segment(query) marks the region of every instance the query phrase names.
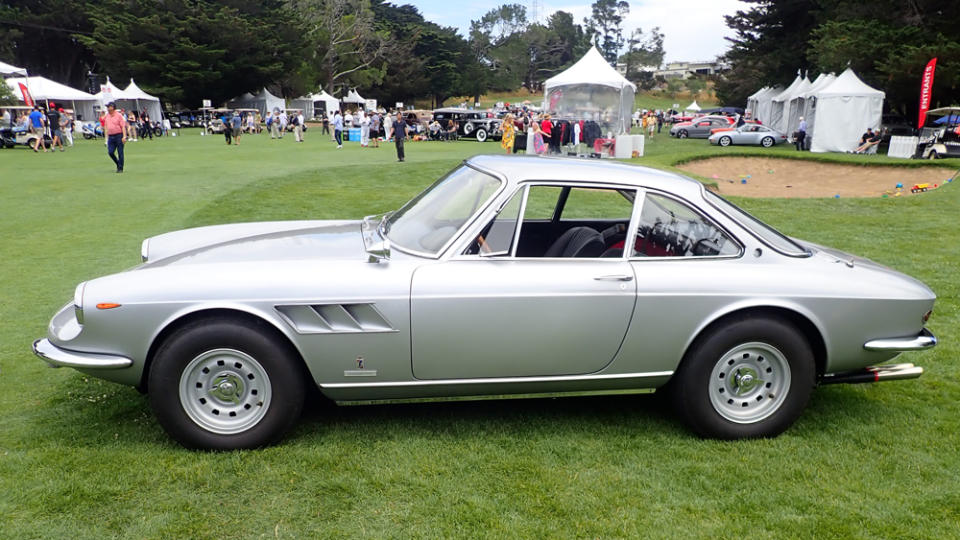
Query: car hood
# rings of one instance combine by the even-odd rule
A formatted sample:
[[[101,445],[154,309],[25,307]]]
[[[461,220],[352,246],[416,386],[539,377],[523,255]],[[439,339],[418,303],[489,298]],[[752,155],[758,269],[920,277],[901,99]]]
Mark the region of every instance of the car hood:
[[[304,221],[249,223],[197,228],[169,233],[144,240],[143,255],[147,263],[142,267],[153,267],[188,264],[196,264],[313,259],[329,259],[350,260],[366,258],[366,253],[361,235],[361,221]]]

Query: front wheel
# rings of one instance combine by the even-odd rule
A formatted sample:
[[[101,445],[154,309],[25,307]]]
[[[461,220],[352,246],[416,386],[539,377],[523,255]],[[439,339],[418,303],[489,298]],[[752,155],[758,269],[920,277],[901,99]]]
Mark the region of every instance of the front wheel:
[[[681,415],[694,431],[705,438],[734,439],[776,436],[791,426],[805,408],[815,383],[815,368],[812,350],[804,336],[789,322],[776,318],[743,317],[724,323],[698,339],[685,356],[673,385],[675,403]]]
[[[487,131],[483,128],[478,128],[476,131],[475,135],[478,142],[484,142],[487,140],[488,136]]]
[[[683,139],[687,138],[688,136],[689,135],[687,130],[680,130],[678,133],[678,138]]]
[[[223,450],[255,448],[275,443],[292,427],[301,412],[305,395],[305,378],[301,362],[288,344],[275,337],[259,324],[241,320],[220,318],[200,321],[186,326],[172,334],[160,347],[150,369],[148,385],[151,406],[161,425],[175,439],[188,448]]]
[[[939,156],[937,151],[936,150],[932,150],[929,155],[927,159],[934,160],[938,159]]]
[[[725,147],[729,147],[732,143],[732,138],[728,136],[724,136],[719,139],[719,145]]]
[[[761,140],[761,144],[764,148],[768,148],[773,146],[775,142],[773,138],[771,137],[765,137]]]

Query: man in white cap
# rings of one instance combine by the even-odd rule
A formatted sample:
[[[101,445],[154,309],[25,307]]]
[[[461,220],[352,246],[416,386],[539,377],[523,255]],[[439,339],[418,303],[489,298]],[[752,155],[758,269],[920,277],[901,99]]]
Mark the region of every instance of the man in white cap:
[[[805,144],[807,125],[805,119],[801,116],[799,120],[798,130],[796,135],[795,142],[797,150],[800,151],[805,149],[804,142]]]

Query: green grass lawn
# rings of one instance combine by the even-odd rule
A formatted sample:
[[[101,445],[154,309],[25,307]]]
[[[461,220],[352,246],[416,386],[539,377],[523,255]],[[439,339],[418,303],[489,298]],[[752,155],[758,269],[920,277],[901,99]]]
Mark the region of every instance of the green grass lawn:
[[[930,327],[942,340],[936,350],[902,356],[928,369],[919,380],[855,386],[830,386],[816,390],[807,411],[790,431],[773,440],[722,442],[696,439],[655,398],[643,395],[311,408],[281,446],[255,451],[212,453],[186,451],[171,441],[153,419],[146,397],[129,388],[91,378],[69,369],[51,370],[29,352],[31,340],[44,335],[50,316],[71,297],[77,282],[137,265],[142,238],[171,230],[214,223],[276,219],[352,218],[394,209],[468,155],[499,152],[498,143],[408,143],[406,163],[396,163],[392,146],[364,150],[349,142],[341,151],[313,129],[304,144],[247,136],[237,148],[187,129],[181,137],[127,144],[127,172],[115,175],[102,142],[80,141],[65,153],[38,155],[24,149],[0,152],[0,538],[441,538],[710,538],[960,538],[960,227],[960,183],[917,196],[897,199],[740,199],[736,202],[786,233],[860,254],[924,280],[939,297]],[[647,156],[632,162],[666,168],[694,157],[734,153],[699,141],[672,141],[665,134],[647,143]],[[816,159],[885,164],[905,162],[874,156],[803,156]],[[735,152],[796,157],[789,148]]]

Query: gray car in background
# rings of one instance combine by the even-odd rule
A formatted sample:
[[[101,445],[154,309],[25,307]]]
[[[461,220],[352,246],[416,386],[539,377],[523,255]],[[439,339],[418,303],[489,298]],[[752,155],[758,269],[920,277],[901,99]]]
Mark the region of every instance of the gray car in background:
[[[703,116],[687,122],[683,122],[673,125],[670,130],[670,135],[679,138],[708,138],[713,129],[731,127],[732,125],[728,117],[722,116]]]
[[[142,264],[130,270],[81,282],[32,348],[46,363],[135,387],[145,392],[162,428],[187,447],[215,449],[251,448],[277,442],[296,422],[310,387],[338,402],[542,393],[667,391],[692,430],[703,436],[727,439],[775,436],[788,428],[803,411],[815,385],[916,378],[924,370],[911,364],[881,365],[901,353],[934,347],[936,340],[925,327],[936,297],[922,282],[865,259],[784,236],[689,178],[653,169],[601,161],[478,155],[453,170],[398,210],[360,220],[239,223],[176,231],[145,239],[141,251]]]

